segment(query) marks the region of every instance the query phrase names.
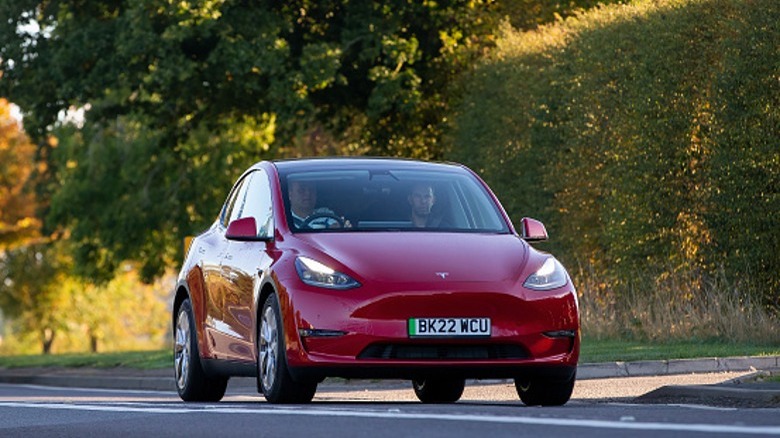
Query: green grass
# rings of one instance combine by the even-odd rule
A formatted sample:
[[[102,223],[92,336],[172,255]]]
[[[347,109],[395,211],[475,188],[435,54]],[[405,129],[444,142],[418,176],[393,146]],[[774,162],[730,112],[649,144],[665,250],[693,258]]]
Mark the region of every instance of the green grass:
[[[630,361],[676,359],[711,357],[758,356],[780,355],[780,345],[752,345],[696,341],[672,341],[661,343],[653,343],[617,340],[592,340],[584,339],[582,342],[580,363],[619,361]]]
[[[780,355],[780,345],[747,345],[728,343],[689,341],[677,341],[662,343],[654,343],[613,340],[593,340],[585,339],[582,343],[580,363],[674,359],[707,357],[759,356]],[[121,352],[90,354],[69,354],[0,356],[0,367],[14,368],[23,367],[92,367],[99,368],[122,367],[145,369],[166,368],[172,366],[172,354],[170,350]]]
[[[172,366],[172,352],[167,348],[166,350],[119,352],[93,354],[89,353],[78,354],[74,353],[64,354],[36,355],[0,356],[0,367],[14,368],[25,367],[89,367],[100,368],[123,367],[142,369],[166,368]]]

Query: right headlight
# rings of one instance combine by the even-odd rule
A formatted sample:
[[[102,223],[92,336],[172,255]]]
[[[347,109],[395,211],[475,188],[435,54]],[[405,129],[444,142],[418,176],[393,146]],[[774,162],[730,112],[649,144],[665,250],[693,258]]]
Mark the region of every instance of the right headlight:
[[[568,276],[563,266],[553,257],[548,257],[539,269],[525,280],[524,286],[534,290],[550,290],[564,286],[568,280]]]
[[[314,286],[332,289],[348,289],[360,286],[360,283],[349,276],[334,270],[326,265],[317,261],[307,257],[300,256],[295,259],[295,266],[300,279],[306,284]]]

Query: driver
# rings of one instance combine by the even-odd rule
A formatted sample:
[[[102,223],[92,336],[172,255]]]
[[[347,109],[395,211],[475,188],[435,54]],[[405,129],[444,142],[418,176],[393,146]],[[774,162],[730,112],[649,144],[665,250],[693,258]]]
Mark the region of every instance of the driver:
[[[309,181],[291,181],[289,187],[289,196],[291,211],[295,227],[300,229],[303,228],[320,229],[329,228],[339,228],[343,225],[334,217],[338,217],[331,209],[323,207],[315,208],[317,200],[317,189],[314,183]],[[345,227],[351,227],[349,221],[342,218]],[[310,218],[314,219],[307,223],[305,222]],[[317,216],[323,216],[319,218],[314,218]]]

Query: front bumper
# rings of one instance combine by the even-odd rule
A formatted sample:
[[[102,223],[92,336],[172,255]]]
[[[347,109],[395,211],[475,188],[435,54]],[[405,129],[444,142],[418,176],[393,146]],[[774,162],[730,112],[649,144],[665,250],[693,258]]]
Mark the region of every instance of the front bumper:
[[[579,355],[579,321],[575,290],[570,286],[545,293],[522,291],[515,294],[470,289],[468,284],[445,291],[400,289],[375,291],[357,290],[334,292],[316,289],[300,290],[285,294],[281,304],[284,315],[288,365],[293,376],[299,379],[321,379],[327,377],[364,378],[393,378],[412,379],[444,375],[468,378],[511,378],[534,375],[547,375],[551,378],[569,379],[575,371]],[[411,338],[408,331],[408,319],[421,317],[440,318],[449,317],[456,318],[485,317],[491,319],[491,335],[485,338]],[[519,290],[515,287],[497,290]]]

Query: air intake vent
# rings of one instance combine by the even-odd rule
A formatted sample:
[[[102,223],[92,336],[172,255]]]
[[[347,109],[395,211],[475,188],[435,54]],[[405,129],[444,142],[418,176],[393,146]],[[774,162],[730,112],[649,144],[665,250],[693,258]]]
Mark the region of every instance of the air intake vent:
[[[530,357],[524,348],[518,345],[508,344],[470,345],[431,344],[423,345],[394,344],[374,344],[369,346],[358,355],[358,359],[430,360],[477,360],[500,359],[523,359]]]

